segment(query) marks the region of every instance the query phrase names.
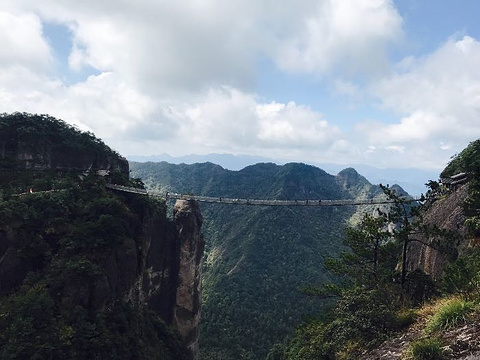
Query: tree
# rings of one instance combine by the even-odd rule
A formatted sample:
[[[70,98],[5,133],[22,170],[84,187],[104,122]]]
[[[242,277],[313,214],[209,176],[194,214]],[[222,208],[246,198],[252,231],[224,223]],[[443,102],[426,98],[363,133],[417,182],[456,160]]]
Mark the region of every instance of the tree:
[[[393,205],[387,215],[388,221],[396,226],[392,229],[392,234],[402,249],[401,256],[401,276],[400,281],[402,290],[405,291],[408,270],[407,265],[409,245],[413,242],[417,242],[449,255],[454,259],[457,255],[454,245],[454,240],[458,238],[458,234],[450,230],[442,229],[435,225],[425,223],[422,214],[422,207],[415,203],[411,197],[406,197],[399,194],[391,187],[380,184],[380,186],[389,200],[393,200]]]
[[[335,274],[343,277],[344,282],[352,282],[352,286],[359,286],[371,288],[376,287],[387,277],[391,278],[392,272],[395,267],[395,258],[390,255],[395,252],[394,249],[395,245],[392,241],[392,235],[388,230],[387,215],[377,210],[378,217],[366,213],[357,227],[351,227],[347,228],[344,243],[350,249],[341,253],[339,258],[326,260],[326,267]]]

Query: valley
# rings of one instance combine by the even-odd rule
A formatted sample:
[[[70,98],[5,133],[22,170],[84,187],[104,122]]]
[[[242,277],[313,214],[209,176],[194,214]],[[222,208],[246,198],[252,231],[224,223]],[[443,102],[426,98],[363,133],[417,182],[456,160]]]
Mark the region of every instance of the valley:
[[[304,318],[317,312],[324,302],[307,296],[302,292],[302,288],[330,281],[335,281],[335,277],[324,269],[324,259],[338,255],[343,248],[342,242],[344,227],[352,218],[359,217],[362,212],[374,211],[372,206],[357,208],[353,206],[312,208],[308,207],[253,207],[246,205],[227,205],[202,203],[201,207],[204,218],[203,232],[206,240],[206,252],[204,266],[202,323],[200,333],[201,355],[203,359],[256,359],[265,357],[271,347],[293,332],[298,323]],[[177,192],[206,196],[256,199],[289,200],[323,199],[327,201],[337,199],[352,200],[370,199],[384,195],[379,187],[371,184],[353,169],[347,169],[334,176],[318,168],[303,164],[288,164],[281,166],[269,163],[253,165],[239,171],[230,171],[210,163],[187,165],[176,165],[163,163],[131,163],[132,176],[141,178],[149,189],[162,193]]]

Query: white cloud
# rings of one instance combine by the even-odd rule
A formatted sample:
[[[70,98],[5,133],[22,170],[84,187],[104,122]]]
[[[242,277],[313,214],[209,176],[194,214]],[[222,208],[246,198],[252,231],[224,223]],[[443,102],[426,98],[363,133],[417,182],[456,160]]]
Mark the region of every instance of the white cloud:
[[[22,0],[46,19],[67,24],[71,29],[75,46],[70,58],[70,65],[76,69],[87,65],[102,71],[115,72],[122,76],[124,80],[144,91],[163,95],[172,91],[199,90],[215,85],[228,84],[234,86],[248,86],[252,80],[255,62],[259,51],[258,35],[256,25],[254,2],[236,5],[230,2],[216,1],[193,2],[189,1],[141,1],[137,2],[115,1],[65,1],[61,2],[48,0],[37,3]]]
[[[359,99],[361,96],[361,90],[359,86],[355,83],[351,81],[348,81],[340,79],[337,79],[333,81],[333,92],[335,95],[346,96],[353,99]]]
[[[388,45],[399,40],[402,36],[402,20],[392,1],[384,0],[361,1],[355,0],[330,0],[317,3],[317,9],[309,16],[301,33],[294,33],[279,45],[276,60],[280,67],[287,70],[312,72],[321,74],[333,69],[338,69],[348,74],[366,70],[374,73],[388,69],[387,52]]]
[[[0,69],[0,108],[6,112],[23,111],[35,113],[47,113],[63,119],[84,129],[93,131],[99,136],[108,140],[119,136],[123,136],[143,121],[145,117],[154,111],[155,105],[151,99],[126,86],[115,74],[107,73],[89,77],[87,81],[68,87],[57,80],[52,80],[45,76],[34,73],[22,67],[17,67],[6,69]]]
[[[17,0],[17,6],[27,12],[34,11],[47,20],[68,24],[74,37],[74,46],[70,58],[70,66],[76,70],[87,65],[97,69],[101,72],[114,72],[139,89],[161,95],[179,90],[202,90],[211,87],[227,85],[250,91],[254,84],[255,70],[259,56],[271,57],[278,66],[289,71],[311,72],[323,74],[332,68],[376,72],[387,65],[386,48],[401,36],[401,20],[391,0],[305,0],[300,3],[294,0],[285,0],[280,5],[267,0],[245,0],[240,3],[217,0],[195,1],[186,0],[170,1],[144,0],[135,2],[111,0],[60,1],[46,0],[40,2],[31,0]]]
[[[300,106],[292,102],[286,104],[273,102],[269,103],[264,103],[253,94],[242,92],[236,89],[225,87],[210,90],[205,94],[191,101],[173,105],[176,110],[176,117],[180,126],[179,137],[188,138],[190,145],[204,152],[220,152],[227,151],[235,153],[251,151],[258,155],[275,153],[277,157],[288,156],[288,152],[308,150],[327,149],[339,134],[339,130],[323,119],[321,115],[304,106]]]
[[[321,148],[325,149],[329,145],[337,138],[340,133],[338,127],[333,127],[325,120],[323,120],[321,114],[313,111],[309,108],[304,106],[299,106],[293,102],[285,104],[274,103],[258,104],[256,110],[259,121],[259,130],[257,136],[266,146],[288,147],[313,149]]]
[[[449,158],[453,151],[459,151],[471,141],[480,137],[480,59],[480,42],[467,36],[457,40],[451,39],[430,55],[416,59],[411,57],[400,63],[396,73],[375,84],[371,91],[381,100],[384,108],[392,111],[400,117],[397,123],[365,123],[357,128],[366,135],[369,144],[381,149],[402,149],[405,156],[402,162],[407,165],[410,160],[411,164],[419,166],[422,161],[437,167],[442,166]],[[379,157],[384,155],[377,151]]]
[[[15,14],[3,11],[2,12],[0,7],[0,44],[1,48],[0,55],[0,66],[4,67],[15,66],[24,66],[35,71],[47,71],[52,59],[49,46],[42,36],[41,28],[42,28],[40,19],[36,15],[29,13]]]
[[[449,41],[432,54],[420,58],[406,57],[389,76],[388,48],[402,37],[402,20],[391,0],[327,0],[283,1],[281,6],[268,0],[247,0],[240,2],[213,0],[198,1],[118,0],[55,1],[17,0],[7,7],[0,5],[0,68],[0,106],[3,111],[46,112],[93,131],[123,153],[148,154],[166,152],[177,154],[219,152],[244,153],[304,161],[364,162],[384,166],[418,166],[437,167],[462,145],[480,135],[480,43],[471,37]],[[388,124],[378,120],[359,125],[350,133],[334,125],[329,118],[298,101],[266,101],[254,92],[258,57],[267,57],[283,71],[312,74],[329,82],[336,101],[344,95],[348,101],[361,101],[358,107],[364,107],[370,95],[380,100],[383,110],[395,114]],[[80,71],[85,67],[94,67],[99,74],[72,85],[63,82],[59,73],[53,74],[52,52],[43,35],[41,21],[52,21],[66,25],[71,30],[73,45],[68,60],[71,70]],[[354,81],[359,73],[364,83],[375,80],[366,96],[364,87]],[[356,122],[354,115],[349,117],[349,123]]]

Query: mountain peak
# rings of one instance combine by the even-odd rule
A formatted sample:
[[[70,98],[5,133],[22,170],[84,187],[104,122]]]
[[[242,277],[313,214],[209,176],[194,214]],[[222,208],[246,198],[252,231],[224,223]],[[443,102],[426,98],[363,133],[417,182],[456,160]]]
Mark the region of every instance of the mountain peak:
[[[337,175],[337,180],[339,184],[343,187],[343,189],[347,190],[353,187],[363,186],[371,183],[368,180],[357,172],[354,168],[349,167],[341,171]]]

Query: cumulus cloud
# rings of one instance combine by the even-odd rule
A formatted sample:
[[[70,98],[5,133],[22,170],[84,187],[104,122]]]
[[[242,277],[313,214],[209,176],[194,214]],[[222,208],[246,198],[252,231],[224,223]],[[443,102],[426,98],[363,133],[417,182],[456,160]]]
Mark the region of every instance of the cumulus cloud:
[[[303,71],[315,73],[323,73],[332,69],[339,69],[346,73],[352,73],[361,71],[376,72],[388,69],[387,48],[390,43],[398,41],[402,36],[402,20],[392,1],[386,0],[359,1],[355,0],[330,0],[317,3],[316,10],[308,18],[300,34],[295,33],[280,43],[276,57],[277,62],[281,68],[293,71]]]
[[[418,58],[407,57],[389,73],[388,48],[402,38],[402,20],[391,0],[327,0],[283,1],[281,6],[268,0],[246,0],[239,2],[212,0],[199,1],[117,0],[55,1],[16,0],[0,7],[0,104],[2,111],[25,111],[49,113],[94,132],[123,153],[144,154],[167,152],[175,154],[221,152],[244,153],[304,161],[364,162],[378,165],[437,166],[468,140],[479,136],[480,88],[480,43],[473,38],[451,39],[430,55]],[[334,124],[327,116],[298,101],[268,101],[255,92],[255,78],[259,57],[265,57],[282,71],[306,74],[323,79],[337,100],[344,97],[365,104],[369,95],[382,104],[379,111],[390,112],[390,123],[382,123],[380,118],[359,125],[351,132]],[[41,27],[46,20],[69,27],[73,45],[67,60],[71,70],[80,72],[85,68],[96,68],[96,74],[70,85],[63,80]],[[363,84],[373,81],[366,94]],[[358,122],[354,114],[348,123]],[[425,159],[413,165],[411,159]],[[362,83],[356,82],[356,75],[361,75]]]
[[[429,138],[462,138],[466,136],[480,136],[480,68],[478,64],[480,60],[480,42],[467,36],[459,40],[450,40],[435,52],[430,55],[411,62],[408,68],[380,82],[374,90],[383,102],[384,106],[400,114],[407,114],[401,120],[399,124],[389,125],[382,130],[405,141]]]
[[[408,58],[400,63],[395,73],[372,86],[372,92],[381,100],[383,108],[394,112],[399,118],[398,122],[389,123],[365,123],[358,126],[358,130],[364,133],[371,145],[388,150],[402,149],[401,153],[409,154],[411,159],[425,159],[429,165],[445,163],[454,150],[459,151],[470,141],[480,137],[480,69],[478,65],[480,61],[480,42],[470,37],[466,36],[460,39],[450,39],[435,52],[420,58]],[[408,162],[408,155],[403,162]]]
[[[18,6],[27,11],[34,11],[47,20],[63,23],[69,26],[74,37],[74,45],[70,58],[70,66],[78,71],[83,66],[90,66],[99,70],[119,73],[129,82],[149,93],[163,94],[176,90],[203,90],[211,86],[230,86],[249,91],[254,85],[255,67],[260,56],[271,57],[280,68],[292,71],[323,74],[332,68],[340,67],[344,70],[352,69],[377,72],[379,68],[386,67],[386,47],[401,36],[401,20],[391,0],[371,0],[367,1],[349,0],[305,0],[300,4],[294,0],[286,0],[280,5],[267,0],[245,0],[240,3],[215,0],[193,2],[188,0],[170,1],[143,0],[135,2],[107,0],[64,1],[46,0],[41,2],[30,0],[17,0]]]
[[[120,136],[142,121],[156,107],[151,99],[125,85],[115,74],[107,73],[89,77],[86,81],[68,87],[58,80],[53,80],[43,75],[31,72],[21,67],[6,69],[0,69],[0,107],[4,112],[24,111],[36,113],[47,113],[63,119],[84,129],[94,131],[97,135],[107,139]]]
[[[194,101],[176,105],[177,115],[181,136],[188,137],[189,141],[197,146],[208,147],[210,152],[227,151],[236,153],[249,150],[259,154],[265,154],[275,149],[277,156],[287,156],[289,152],[304,149],[327,149],[340,132],[335,126],[331,126],[320,114],[305,106],[301,106],[291,102],[286,104],[273,102],[262,102],[255,94],[242,92],[236,89],[225,87],[210,90],[203,96],[198,98]]]
[[[118,73],[133,85],[149,93],[163,94],[178,90],[200,90],[213,85],[228,84],[234,86],[247,86],[252,79],[255,62],[259,46],[254,20],[256,8],[247,2],[242,5],[219,1],[192,2],[186,0],[171,2],[147,0],[137,2],[115,1],[55,1],[47,0],[39,4],[23,0],[46,19],[67,24],[71,29],[75,46],[70,57],[70,65],[77,69],[82,66],[90,66],[99,70]]]
[[[36,15],[29,13],[16,14],[0,10],[0,42],[2,50],[0,53],[0,66],[4,67],[17,66],[23,66],[34,71],[47,71],[52,59],[49,46],[42,35],[42,27],[40,19]]]
[[[310,149],[321,148],[326,149],[340,134],[340,130],[336,127],[331,125],[318,113],[305,106],[300,106],[292,102],[285,104],[274,103],[262,104],[257,105],[256,112],[258,119],[259,129],[257,137],[268,146],[278,146],[286,148],[290,147],[297,148],[306,148]]]

